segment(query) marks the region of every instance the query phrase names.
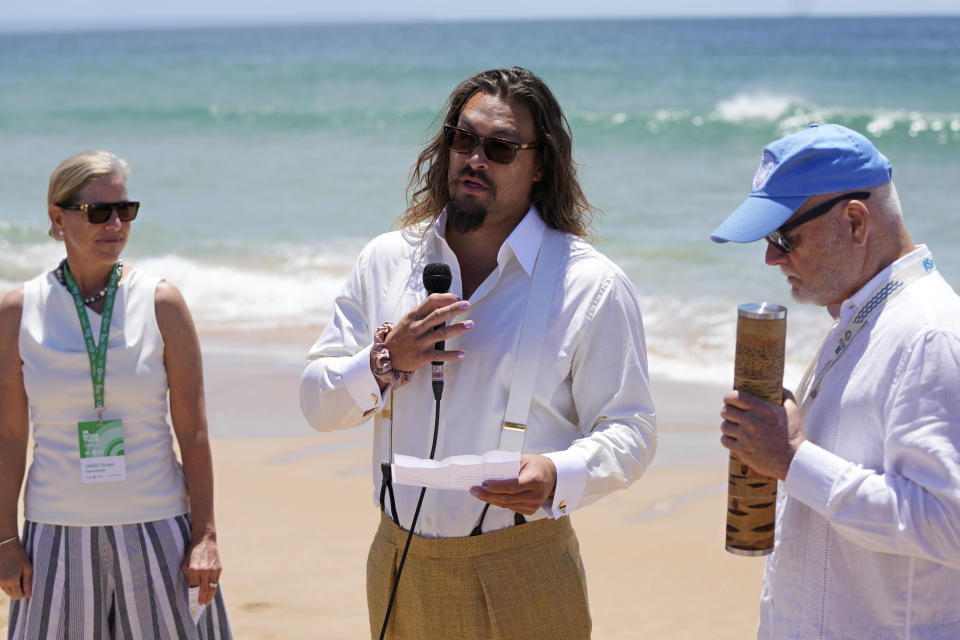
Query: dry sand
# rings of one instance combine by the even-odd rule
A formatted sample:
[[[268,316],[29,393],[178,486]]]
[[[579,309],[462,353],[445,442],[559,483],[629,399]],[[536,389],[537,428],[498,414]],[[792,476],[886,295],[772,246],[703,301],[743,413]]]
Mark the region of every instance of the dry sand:
[[[369,427],[327,434],[313,433],[298,414],[297,382],[302,355],[310,343],[309,332],[249,337],[204,334],[206,392],[215,463],[217,519],[224,573],[222,583],[235,635],[239,639],[355,639],[368,637],[364,584],[366,552],[379,516],[371,501]],[[755,637],[762,559],[732,556],[723,550],[726,470],[726,454],[718,445],[717,416],[723,387],[654,380],[661,440],[655,464],[634,485],[572,515],[586,568],[595,638],[599,640],[636,638],[738,640]],[[6,633],[7,599],[0,593],[0,635]]]

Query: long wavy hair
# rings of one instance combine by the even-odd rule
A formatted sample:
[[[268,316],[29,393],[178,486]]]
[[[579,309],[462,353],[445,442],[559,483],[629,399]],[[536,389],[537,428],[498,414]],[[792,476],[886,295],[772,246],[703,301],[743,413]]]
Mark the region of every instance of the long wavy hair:
[[[543,178],[532,186],[531,198],[548,226],[583,237],[592,237],[591,221],[596,210],[587,200],[578,181],[576,167],[572,155],[572,137],[569,124],[552,92],[540,78],[523,67],[482,71],[463,82],[453,91],[446,104],[446,114],[442,123],[456,126],[463,108],[467,101],[479,91],[506,100],[518,100],[531,110],[535,125],[538,158]],[[397,222],[397,226],[407,229],[434,221],[449,200],[448,172],[449,166],[449,153],[441,125],[437,133],[421,152],[412,169],[407,191],[409,205]]]

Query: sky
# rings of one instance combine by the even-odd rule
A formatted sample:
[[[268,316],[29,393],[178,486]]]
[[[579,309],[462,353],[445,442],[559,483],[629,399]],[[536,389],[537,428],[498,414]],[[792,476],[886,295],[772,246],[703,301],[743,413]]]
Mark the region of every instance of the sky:
[[[474,3],[452,2],[448,0],[418,0],[410,4],[391,0],[272,0],[268,2],[249,0],[165,0],[158,2],[140,2],[136,0],[99,0],[95,3],[79,3],[74,0],[0,0],[0,30],[36,27],[163,25],[353,21],[395,21],[617,17],[724,17],[808,15],[813,16],[846,15],[960,15],[960,3],[955,0],[912,0],[905,11],[903,0],[805,0],[674,0],[656,3],[639,0],[524,0],[486,0]]]

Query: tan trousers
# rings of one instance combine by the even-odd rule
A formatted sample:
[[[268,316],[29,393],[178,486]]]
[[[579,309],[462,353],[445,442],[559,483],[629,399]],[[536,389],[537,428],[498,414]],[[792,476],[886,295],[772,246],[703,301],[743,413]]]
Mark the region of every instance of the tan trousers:
[[[474,537],[436,539],[413,536],[385,637],[397,640],[539,640],[582,640],[590,637],[591,624],[587,600],[586,581],[577,539],[567,516],[557,520],[543,519]],[[381,523],[369,551],[367,567],[367,594],[371,636],[378,639],[407,533],[381,513]]]

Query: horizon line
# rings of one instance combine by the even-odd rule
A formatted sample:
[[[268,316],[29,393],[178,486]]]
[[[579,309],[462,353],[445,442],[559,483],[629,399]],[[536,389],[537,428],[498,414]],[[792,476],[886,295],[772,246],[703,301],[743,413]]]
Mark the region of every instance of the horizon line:
[[[521,16],[508,19],[480,17],[426,16],[378,16],[374,18],[362,16],[324,17],[314,15],[264,16],[188,16],[166,17],[148,16],[114,20],[92,19],[80,21],[64,19],[60,20],[40,19],[10,20],[0,24],[0,33],[32,33],[108,31],[130,28],[146,31],[172,29],[307,26],[348,26],[449,24],[482,22],[493,23],[563,22],[658,21],[737,20],[901,19],[960,18],[960,8],[954,13],[933,12],[929,13],[877,13],[869,15],[842,13],[833,14],[829,13],[784,12],[776,13],[644,15],[636,14],[614,15],[577,15],[544,17],[536,16]]]

